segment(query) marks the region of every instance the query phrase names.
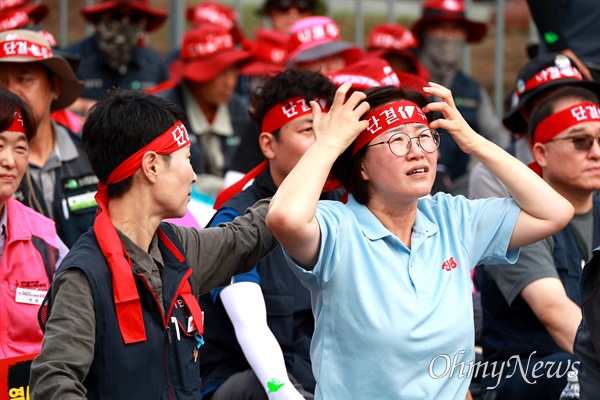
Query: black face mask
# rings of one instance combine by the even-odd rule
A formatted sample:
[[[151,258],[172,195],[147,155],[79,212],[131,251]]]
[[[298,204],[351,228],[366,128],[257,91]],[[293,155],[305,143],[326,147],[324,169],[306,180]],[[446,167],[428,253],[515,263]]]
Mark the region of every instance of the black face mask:
[[[138,22],[134,22],[128,19],[123,19],[119,20],[109,19],[98,22],[96,35],[99,47],[102,52],[109,67],[121,74],[126,74],[132,55],[132,50],[143,31],[143,25]]]

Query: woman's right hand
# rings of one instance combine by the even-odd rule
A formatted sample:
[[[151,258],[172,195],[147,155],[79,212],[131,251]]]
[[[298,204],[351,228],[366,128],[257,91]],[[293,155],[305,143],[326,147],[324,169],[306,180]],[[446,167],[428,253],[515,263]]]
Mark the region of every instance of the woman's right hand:
[[[368,121],[361,121],[360,118],[369,111],[370,107],[368,103],[363,100],[367,97],[363,92],[356,91],[345,101],[348,91],[351,87],[351,83],[345,83],[338,88],[331,109],[325,114],[316,101],[310,101],[313,113],[313,130],[315,133],[317,143],[334,148],[338,155],[344,152],[352,143],[361,132],[366,129],[368,125]]]

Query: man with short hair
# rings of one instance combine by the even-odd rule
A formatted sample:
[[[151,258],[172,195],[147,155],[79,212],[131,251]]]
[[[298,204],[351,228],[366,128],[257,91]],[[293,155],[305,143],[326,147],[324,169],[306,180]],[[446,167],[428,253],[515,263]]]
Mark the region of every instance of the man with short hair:
[[[200,373],[198,351],[203,341],[203,315],[196,299],[199,294],[228,283],[233,275],[247,272],[276,245],[264,223],[268,202],[262,203],[231,223],[210,229],[185,228],[162,220],[181,217],[185,214],[196,177],[190,162],[190,140],[183,122],[185,113],[174,104],[163,99],[137,91],[115,89],[97,102],[90,111],[83,128],[83,142],[99,180],[97,196],[98,212],[93,228],[81,236],[59,268],[42,311],[45,334],[40,355],[32,363],[30,385],[33,399],[128,399],[133,398],[188,399],[200,397]]]
[[[311,310],[309,293],[287,266],[281,248],[277,247],[272,253],[256,265],[255,269],[249,273],[234,277],[232,285],[201,296],[200,302],[206,313],[207,338],[205,347],[201,349],[203,396],[214,400],[238,398],[271,400],[313,398],[315,383],[311,368],[309,349],[314,327],[314,320]],[[251,115],[261,130],[258,140],[261,151],[266,160],[243,179],[227,189],[230,198],[217,197],[217,212],[210,225],[230,221],[259,199],[272,197],[280,184],[315,139],[312,129],[312,111],[308,101],[318,100],[324,108],[331,104],[336,87],[329,79],[318,73],[294,68],[275,74],[253,93]],[[336,192],[323,193],[323,199],[337,200],[341,196]],[[241,192],[246,182],[255,177],[253,184]]]
[[[484,360],[489,362],[506,365],[500,376],[482,376],[482,388],[492,388],[488,394],[500,398],[558,398],[567,381],[565,370],[577,370],[573,349],[576,332],[581,320],[581,296],[579,283],[582,267],[592,253],[592,249],[600,245],[600,198],[593,193],[600,189],[600,102],[594,93],[584,88],[565,86],[548,95],[532,110],[529,128],[529,137],[535,162],[529,165],[556,191],[569,201],[575,209],[575,216],[563,230],[543,240],[522,248],[520,258],[514,265],[484,266],[485,272],[482,277],[483,336],[482,343]],[[519,373],[515,358],[530,366],[525,373]]]

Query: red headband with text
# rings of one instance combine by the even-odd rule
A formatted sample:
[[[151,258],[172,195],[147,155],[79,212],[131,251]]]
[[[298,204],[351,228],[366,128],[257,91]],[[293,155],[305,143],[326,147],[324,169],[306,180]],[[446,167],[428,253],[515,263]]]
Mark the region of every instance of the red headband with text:
[[[276,105],[265,114],[262,124],[261,132],[273,132],[280,128],[290,121],[305,115],[313,113],[308,100],[300,96],[285,101]],[[318,97],[313,100],[318,102],[322,110],[326,112],[326,104],[325,99]]]
[[[553,66],[546,68],[538,73],[527,81],[526,82],[520,81],[517,84],[516,94],[518,98],[528,92],[539,86],[546,84],[550,82],[569,78],[579,80],[584,80],[578,69],[570,65],[569,66],[561,67]]]
[[[20,112],[20,109],[17,109],[14,114],[13,120],[11,124],[5,131],[20,132],[27,136],[27,134],[25,130],[24,123],[22,116]]]
[[[533,137],[533,143],[546,143],[560,133],[573,126],[585,122],[600,121],[600,108],[597,104],[589,102],[584,102],[573,105],[568,108],[552,114],[543,120],[535,129]]]
[[[107,188],[109,184],[117,183],[131,176],[141,167],[144,154],[150,151],[163,155],[172,153],[189,145],[189,137],[186,129],[182,122],[178,121],[166,131],[120,164],[110,175],[105,183],[98,182],[98,190],[95,196],[98,206],[94,228],[94,232],[111,272],[115,306],[121,334],[125,344],[144,341],[146,337],[140,301],[133,275],[131,262],[126,252],[114,226],[107,212],[108,198]]]
[[[352,156],[354,156],[357,152],[374,138],[392,128],[409,123],[419,123],[430,127],[426,116],[418,105],[409,101],[398,101],[386,105],[373,111],[363,118],[369,122],[368,126],[364,131],[359,134],[352,147]]]

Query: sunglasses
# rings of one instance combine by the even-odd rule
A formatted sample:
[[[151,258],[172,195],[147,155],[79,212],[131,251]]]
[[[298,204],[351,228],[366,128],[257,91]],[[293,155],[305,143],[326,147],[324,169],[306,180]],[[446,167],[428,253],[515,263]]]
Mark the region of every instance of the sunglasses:
[[[279,0],[273,3],[273,7],[283,12],[287,12],[293,7],[297,8],[299,12],[304,12],[311,11],[313,7],[313,3],[309,0]]]
[[[553,138],[547,142],[566,140],[571,140],[576,150],[583,151],[589,151],[597,139],[599,146],[600,144],[600,136],[596,137],[592,135],[586,134],[582,134],[584,135],[579,135],[560,138]]]

